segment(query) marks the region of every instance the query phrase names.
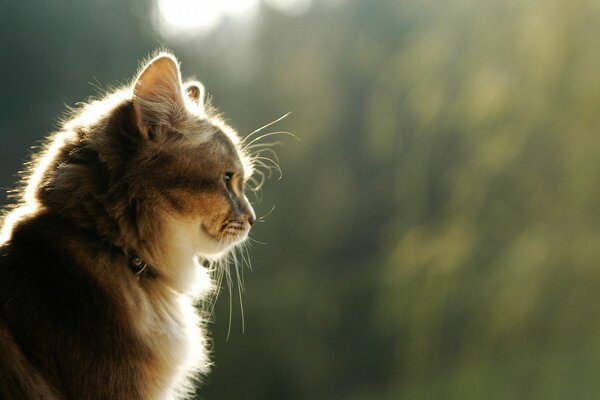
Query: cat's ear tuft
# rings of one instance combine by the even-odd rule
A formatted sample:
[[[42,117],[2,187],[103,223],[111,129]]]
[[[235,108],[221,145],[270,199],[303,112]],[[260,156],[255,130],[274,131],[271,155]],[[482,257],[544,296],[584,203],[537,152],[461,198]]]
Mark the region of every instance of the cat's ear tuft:
[[[173,56],[166,54],[161,54],[149,62],[142,70],[135,82],[133,92],[133,103],[137,125],[142,133],[147,136],[150,127],[160,125],[172,125],[180,115],[185,107],[184,102],[179,64]]]
[[[205,91],[204,86],[200,82],[196,81],[191,81],[184,84],[185,91],[194,104],[198,107],[200,107],[203,111],[204,107],[204,103]]]

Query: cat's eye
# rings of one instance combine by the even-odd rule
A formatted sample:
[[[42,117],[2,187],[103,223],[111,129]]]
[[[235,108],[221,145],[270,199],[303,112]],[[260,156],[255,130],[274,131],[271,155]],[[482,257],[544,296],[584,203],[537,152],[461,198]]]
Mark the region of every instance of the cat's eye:
[[[223,177],[223,180],[226,184],[230,183],[232,179],[234,174],[231,172],[226,172]]]

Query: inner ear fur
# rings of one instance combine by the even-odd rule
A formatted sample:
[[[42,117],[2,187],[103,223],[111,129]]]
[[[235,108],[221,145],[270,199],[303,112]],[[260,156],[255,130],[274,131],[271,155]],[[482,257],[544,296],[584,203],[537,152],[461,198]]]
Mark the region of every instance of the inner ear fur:
[[[149,128],[154,125],[171,125],[180,114],[184,107],[184,101],[182,88],[181,75],[178,62],[174,57],[168,54],[161,54],[150,61],[142,70],[135,82],[133,92],[133,104],[138,127],[143,134],[147,136]]]

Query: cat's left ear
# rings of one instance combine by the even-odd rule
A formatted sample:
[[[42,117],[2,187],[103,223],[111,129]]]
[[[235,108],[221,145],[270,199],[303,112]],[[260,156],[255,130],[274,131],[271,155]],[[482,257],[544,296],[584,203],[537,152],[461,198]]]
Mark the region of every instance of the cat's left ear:
[[[149,128],[159,125],[172,125],[181,114],[185,107],[182,88],[181,75],[178,62],[172,55],[162,54],[150,61],[143,69],[136,80],[133,91],[133,103],[137,125],[144,136],[148,136]]]
[[[191,81],[184,84],[184,89],[188,96],[196,106],[200,107],[203,111],[204,107],[205,90],[201,82],[195,81]]]

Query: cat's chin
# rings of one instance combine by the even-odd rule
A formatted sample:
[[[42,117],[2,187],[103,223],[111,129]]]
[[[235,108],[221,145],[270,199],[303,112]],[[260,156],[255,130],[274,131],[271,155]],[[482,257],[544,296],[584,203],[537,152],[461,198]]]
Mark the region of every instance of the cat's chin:
[[[216,260],[223,257],[237,245],[246,240],[248,236],[249,230],[247,230],[241,234],[233,236],[229,235],[225,236],[222,240],[218,240],[201,229],[200,232],[200,237],[196,245],[197,255],[208,258],[212,260]]]
[[[210,234],[200,221],[190,221],[169,219],[166,225],[168,234],[166,242],[170,248],[182,253],[191,254],[212,260],[216,260],[224,256],[237,245],[248,238],[249,228],[235,235],[228,234],[218,238]]]

